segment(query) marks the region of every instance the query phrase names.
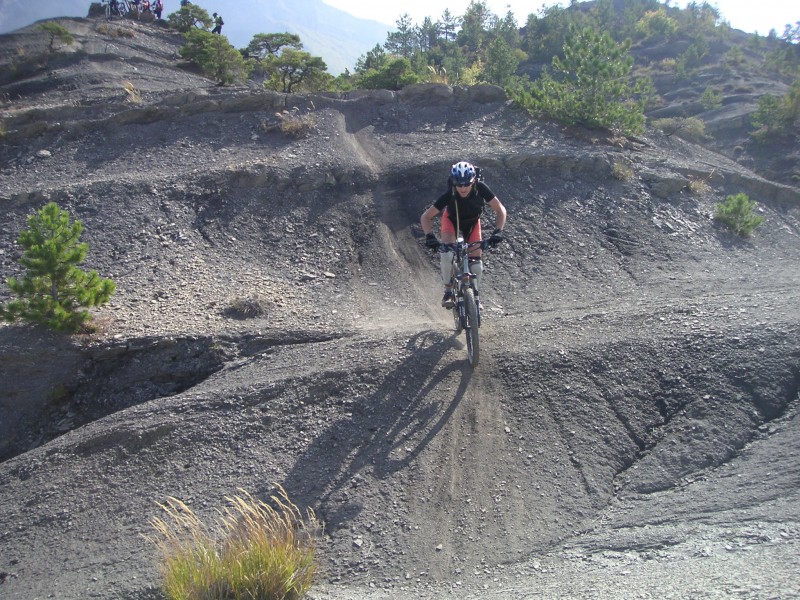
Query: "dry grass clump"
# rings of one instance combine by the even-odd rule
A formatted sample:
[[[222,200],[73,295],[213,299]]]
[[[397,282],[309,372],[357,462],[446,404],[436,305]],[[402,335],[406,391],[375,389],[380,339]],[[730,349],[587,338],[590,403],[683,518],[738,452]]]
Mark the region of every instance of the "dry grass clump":
[[[180,500],[170,497],[165,504],[159,504],[166,514],[165,518],[156,517],[150,522],[158,534],[155,538],[148,538],[162,555],[163,591],[168,600],[246,599],[253,600],[297,600],[303,598],[312,585],[317,569],[315,537],[322,528],[311,509],[304,516],[289,499],[284,489],[278,485],[279,494],[270,498],[275,507],[254,499],[247,491],[239,490],[241,495],[227,498],[228,506],[220,512],[217,527],[211,530]]]
[[[123,85],[125,91],[127,95],[127,101],[133,104],[138,105],[142,103],[142,99],[140,91],[130,82],[126,81]]]
[[[430,83],[435,83],[448,84],[448,75],[447,70],[443,67],[435,67],[428,64],[428,72],[427,81]]]
[[[226,316],[240,319],[255,318],[266,315],[268,307],[268,301],[262,297],[257,295],[245,297],[237,297],[232,300],[225,311]]]
[[[694,195],[699,196],[704,196],[708,195],[711,191],[711,187],[709,183],[703,179],[690,179],[689,188],[690,192]]]
[[[314,115],[310,113],[301,113],[297,110],[293,111],[284,111],[276,114],[280,122],[280,129],[283,133],[292,137],[300,137],[309,134],[316,126],[316,120]]]

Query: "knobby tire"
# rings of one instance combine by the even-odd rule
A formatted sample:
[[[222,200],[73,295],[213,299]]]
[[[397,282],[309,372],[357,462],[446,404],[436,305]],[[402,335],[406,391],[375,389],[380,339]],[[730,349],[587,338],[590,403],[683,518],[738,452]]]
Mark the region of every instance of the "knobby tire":
[[[478,365],[480,353],[478,316],[478,309],[473,290],[469,288],[464,291],[464,304],[466,321],[465,326],[465,332],[468,358],[472,368]]]

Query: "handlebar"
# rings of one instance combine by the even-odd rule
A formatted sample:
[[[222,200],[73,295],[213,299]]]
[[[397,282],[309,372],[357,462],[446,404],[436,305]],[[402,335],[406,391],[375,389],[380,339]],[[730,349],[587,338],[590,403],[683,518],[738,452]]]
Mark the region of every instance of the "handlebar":
[[[439,253],[456,252],[460,251],[463,252],[468,252],[477,248],[484,249],[492,248],[487,239],[474,242],[458,242],[450,244],[444,243],[440,243],[438,249]]]

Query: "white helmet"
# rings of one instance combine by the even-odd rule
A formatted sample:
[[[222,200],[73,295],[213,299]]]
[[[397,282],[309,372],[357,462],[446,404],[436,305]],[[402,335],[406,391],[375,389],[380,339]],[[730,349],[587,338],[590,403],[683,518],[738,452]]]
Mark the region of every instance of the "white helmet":
[[[476,175],[475,167],[470,162],[462,161],[453,165],[451,169],[451,177],[454,184],[463,186],[472,184],[474,182]]]

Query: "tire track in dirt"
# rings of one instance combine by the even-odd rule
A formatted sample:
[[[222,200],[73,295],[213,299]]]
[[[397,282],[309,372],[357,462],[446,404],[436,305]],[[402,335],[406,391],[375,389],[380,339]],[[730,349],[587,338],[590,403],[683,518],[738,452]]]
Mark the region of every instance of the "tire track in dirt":
[[[463,335],[452,334],[450,346],[431,373],[419,374],[431,387],[417,410],[425,427],[409,431],[404,446],[396,450],[415,456],[414,465],[401,477],[407,480],[407,521],[409,538],[402,546],[416,549],[406,564],[410,571],[426,572],[434,578],[478,574],[501,563],[518,560],[522,554],[554,535],[545,524],[552,519],[541,514],[531,510],[534,478],[526,474],[500,402],[504,394],[490,350],[491,341],[497,341],[487,326],[481,330],[489,345],[482,364],[475,370],[467,363]],[[419,215],[410,213],[402,188],[377,191],[372,198],[380,224],[373,249],[361,265],[366,273],[383,274],[376,285],[362,286],[361,304],[369,327],[393,328],[432,327],[443,332],[452,331],[452,314],[439,306],[440,283],[437,260],[430,261],[411,229]],[[381,174],[380,153],[366,128],[351,134],[341,130],[354,152],[373,173]]]
[[[485,576],[485,571],[512,562],[562,536],[566,520],[559,517],[567,511],[560,509],[560,494],[540,489],[540,483],[552,478],[551,465],[545,452],[535,457],[521,452],[517,431],[509,424],[501,400],[506,394],[494,372],[498,366],[488,351],[484,362],[475,371],[467,364],[463,344],[459,341],[452,343],[441,363],[441,372],[429,374],[436,383],[426,399],[427,409],[436,411],[436,418],[428,420],[441,426],[436,432],[427,428],[408,438],[406,451],[420,453],[409,471],[407,484],[409,536],[406,546],[415,550],[411,565],[435,578]],[[569,469],[560,476],[569,488],[583,489],[581,472]],[[542,439],[542,448],[562,446],[561,439]],[[541,432],[558,432],[552,424],[542,423]],[[488,344],[498,341],[495,335],[485,337]],[[552,416],[546,412],[539,417],[546,420]],[[578,502],[588,505],[585,498]]]
[[[425,258],[424,250],[415,238],[411,226],[419,217],[410,213],[405,203],[404,188],[385,189],[379,184],[385,168],[379,141],[372,136],[372,126],[358,127],[356,116],[337,113],[335,129],[351,152],[379,180],[370,202],[376,213],[374,245],[361,254],[361,269],[368,285],[357,288],[355,303],[359,308],[357,327],[365,329],[380,328],[396,328],[401,322],[405,328],[412,323],[424,327],[448,323],[449,315],[438,305],[439,280],[438,273]]]

